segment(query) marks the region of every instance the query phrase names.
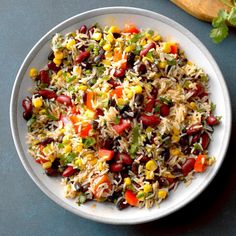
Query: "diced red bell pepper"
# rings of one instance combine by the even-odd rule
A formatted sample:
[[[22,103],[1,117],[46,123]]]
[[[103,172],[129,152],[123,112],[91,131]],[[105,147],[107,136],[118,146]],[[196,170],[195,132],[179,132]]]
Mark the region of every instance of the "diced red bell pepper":
[[[76,168],[75,170],[72,166],[68,166],[64,171],[62,174],[63,177],[68,177],[72,175],[76,172]]]
[[[89,135],[89,131],[92,130],[92,126],[89,122],[85,127],[82,128],[80,133],[80,137],[85,138]]]
[[[141,114],[140,120],[144,125],[151,126],[158,125],[160,123],[161,119],[156,115],[147,115],[143,114],[142,116]]]
[[[103,158],[104,160],[108,161],[112,159],[114,155],[114,151],[112,150],[103,149],[99,149],[98,154],[99,158]]]
[[[176,44],[172,44],[174,45],[171,45],[171,53],[173,54],[177,54],[178,52],[178,46]]]
[[[138,198],[136,197],[136,193],[135,195],[131,190],[126,190],[125,195],[125,199],[129,205],[134,206],[136,206],[138,203]]]
[[[153,108],[155,104],[155,100],[154,97],[150,97],[146,105],[145,110],[147,112],[152,112]]]
[[[118,134],[122,134],[123,132],[131,127],[131,124],[129,120],[121,119],[120,120],[120,121],[118,125],[114,125],[113,128]]]
[[[125,26],[123,32],[125,33],[138,34],[140,32],[138,28],[137,30],[137,27],[133,24],[125,24]]]
[[[195,172],[204,172],[206,169],[206,165],[207,167],[206,162],[206,155],[198,155],[194,165],[194,168]]]
[[[114,97],[116,94],[117,99],[118,98],[122,97],[123,88],[121,87],[116,87],[112,92],[111,90],[110,97]]]

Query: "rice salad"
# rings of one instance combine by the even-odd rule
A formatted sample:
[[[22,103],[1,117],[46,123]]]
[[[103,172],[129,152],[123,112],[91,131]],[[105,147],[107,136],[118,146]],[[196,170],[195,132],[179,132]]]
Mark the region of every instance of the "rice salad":
[[[32,95],[22,100],[23,114],[28,126],[27,139],[29,153],[42,167],[49,177],[61,176],[65,197],[75,199],[79,206],[91,200],[102,202],[108,201],[114,203],[120,211],[130,205],[139,208],[157,206],[169,196],[181,181],[187,186],[198,173],[202,173],[215,162],[215,158],[208,155],[208,148],[215,125],[219,124],[220,117],[214,115],[215,106],[209,98],[208,82],[209,78],[202,69],[187,59],[177,42],[165,41],[158,32],[148,29],[138,29],[134,24],[126,24],[122,30],[117,26],[107,26],[102,29],[97,23],[88,29],[84,24],[79,29],[64,35],[59,33],[55,34],[51,41],[51,51],[48,56],[47,63],[44,68],[30,68],[29,75],[34,82],[34,86],[30,89]]]

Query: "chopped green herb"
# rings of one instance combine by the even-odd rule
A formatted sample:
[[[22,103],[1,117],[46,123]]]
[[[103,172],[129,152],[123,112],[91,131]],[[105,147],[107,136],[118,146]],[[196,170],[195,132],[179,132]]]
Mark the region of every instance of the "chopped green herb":
[[[120,119],[118,115],[116,115],[114,122],[117,126],[120,122]]]
[[[79,206],[84,203],[85,203],[87,199],[86,195],[81,193],[78,198],[78,203],[77,201],[78,205]]]
[[[172,100],[170,99],[165,98],[160,96],[159,98],[161,101],[162,102],[167,105],[172,106],[173,104]]]
[[[77,155],[74,153],[69,153],[69,154],[61,156],[61,159],[63,163],[63,165],[66,165],[72,162],[73,162],[73,161]]]
[[[153,30],[149,30],[148,33],[149,34],[152,36],[154,35],[154,31]]]
[[[70,83],[76,79],[76,76],[70,76],[72,77],[68,77],[66,80],[67,83]]]
[[[90,137],[86,138],[84,138],[83,141],[84,147],[87,148],[91,147],[92,146],[96,143],[96,140],[94,138]]]
[[[62,143],[58,143],[58,148],[64,148],[64,144]]]
[[[132,157],[133,158],[134,158],[139,146],[139,126],[137,125],[133,127],[132,134],[132,141],[130,149],[130,151],[129,151]]]
[[[154,112],[158,113],[159,111],[160,113],[160,106],[158,106],[154,108]]]

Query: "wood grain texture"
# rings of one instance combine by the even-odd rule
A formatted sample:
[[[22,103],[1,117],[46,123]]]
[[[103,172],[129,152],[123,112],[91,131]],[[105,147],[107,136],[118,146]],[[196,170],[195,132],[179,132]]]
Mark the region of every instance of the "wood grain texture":
[[[224,9],[228,10],[230,9],[219,0],[171,0],[171,2],[172,2],[185,11],[190,14],[197,18],[202,20],[211,22],[214,17],[217,16],[218,13],[220,9]]]

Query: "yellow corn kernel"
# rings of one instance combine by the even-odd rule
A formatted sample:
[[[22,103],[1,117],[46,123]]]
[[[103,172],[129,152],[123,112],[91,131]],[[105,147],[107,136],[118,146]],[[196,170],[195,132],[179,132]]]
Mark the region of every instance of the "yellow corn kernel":
[[[102,63],[106,66],[110,66],[111,65],[111,61],[107,60],[102,60]]]
[[[154,172],[153,171],[145,170],[145,175],[147,180],[150,180],[154,178]]]
[[[174,126],[173,129],[174,136],[175,135],[179,135],[180,134],[180,130]]]
[[[128,99],[131,99],[133,96],[134,95],[132,91],[129,91],[126,96],[127,96]]]
[[[97,163],[98,159],[96,158],[93,159],[89,161],[91,162],[88,162],[92,165],[95,165]]]
[[[61,60],[64,58],[64,55],[62,51],[55,51],[54,54],[55,58]]]
[[[83,168],[83,164],[81,159],[77,159],[77,161],[76,159],[74,164],[81,169],[82,166]]]
[[[143,46],[147,44],[147,41],[144,39],[142,39],[140,43],[141,46]]]
[[[72,48],[76,43],[75,39],[69,39],[66,45],[66,47],[68,50],[72,50]]]
[[[105,170],[104,169],[104,167],[102,162],[99,162],[98,167],[99,171]]]
[[[188,61],[187,63],[188,65],[192,65],[194,64],[190,61]]]
[[[97,41],[101,40],[102,37],[102,33],[98,32],[94,32],[96,33],[93,33],[92,38],[93,39]]]
[[[65,144],[65,145],[70,143],[71,142],[70,138],[71,140],[71,135],[65,135],[62,140],[62,143]]]
[[[57,72],[57,76],[61,76],[63,74],[62,70],[60,70]]]
[[[139,85],[135,86],[134,85],[134,89],[135,93],[139,94],[142,93],[142,87]]]
[[[94,159],[94,155],[91,153],[90,153],[85,156],[87,160],[91,160]]]
[[[84,114],[85,117],[90,120],[94,119],[95,115],[95,112],[94,112],[90,110],[86,110]]]
[[[79,88],[79,90],[86,91],[88,87],[85,85],[81,85],[77,88]]]
[[[80,66],[74,66],[73,69],[73,74],[79,77],[80,79],[82,72],[82,67]]]
[[[60,59],[54,58],[53,61],[58,67],[62,62],[62,60]]]
[[[180,138],[180,136],[178,135],[173,135],[171,139],[172,141],[176,143],[179,142]]]
[[[118,98],[117,100],[117,104],[118,106],[122,106],[126,104],[125,100],[122,98]]]
[[[195,102],[190,102],[189,105],[193,110],[196,110],[197,108],[197,106]]]
[[[159,41],[161,38],[161,36],[159,35],[155,35],[153,38],[154,41]]]
[[[160,61],[158,65],[160,67],[158,68],[165,69],[166,65],[167,65],[167,61],[161,61],[161,63]]]
[[[43,109],[39,111],[40,116],[41,115],[46,114],[46,110],[44,109]]]
[[[165,199],[167,196],[168,192],[166,190],[162,189],[158,191],[158,198],[161,199]]]
[[[143,57],[142,60],[142,62],[148,61],[152,63],[154,62],[154,59],[152,58],[147,57]]]
[[[40,108],[43,104],[43,102],[42,97],[36,97],[38,98],[33,98],[32,102],[34,107],[36,108]]]
[[[151,185],[150,184],[146,184],[143,186],[143,190],[145,194],[146,193],[152,192],[152,190],[153,190]]]
[[[171,156],[177,156],[181,154],[181,151],[177,148],[173,148],[175,149],[171,149],[170,152]]]
[[[56,156],[52,154],[50,154],[49,153],[48,158],[52,163],[56,158]]]
[[[111,45],[109,44],[105,44],[103,47],[104,50],[106,51],[110,51],[111,49]]]
[[[146,32],[145,37],[148,39],[152,39],[152,38],[151,34],[147,33]]]
[[[68,144],[68,146],[67,144],[64,148],[64,153],[70,153],[72,149],[72,146]]]
[[[136,44],[132,44],[128,46],[125,48],[126,53],[127,52],[130,52],[134,50],[136,46],[134,45]]]
[[[78,143],[80,144],[76,145],[75,150],[76,152],[80,153],[83,149],[83,143]]]
[[[117,26],[111,26],[108,31],[110,33],[120,33],[121,31],[119,27]]]
[[[149,160],[146,164],[146,169],[151,171],[155,171],[157,169],[157,165],[155,161],[153,160]]]
[[[162,51],[165,53],[170,53],[171,51],[171,43],[170,42],[167,42],[163,43]]]
[[[33,67],[33,68],[30,69],[29,74],[30,78],[34,78],[37,77],[38,74],[38,70],[37,69]]]
[[[109,33],[106,37],[109,42],[112,43],[114,41],[114,37],[113,34]]]
[[[110,51],[107,51],[105,54],[105,58],[108,59],[110,59],[113,55],[114,54]]]
[[[52,165],[52,163],[48,161],[48,162],[43,163],[42,166],[44,169],[47,169],[51,167]]]
[[[153,130],[153,128],[149,126],[150,127],[147,127],[146,131],[147,133],[151,133]]]
[[[126,177],[125,179],[124,177],[124,182],[126,186],[131,185],[131,181],[130,177]]]

